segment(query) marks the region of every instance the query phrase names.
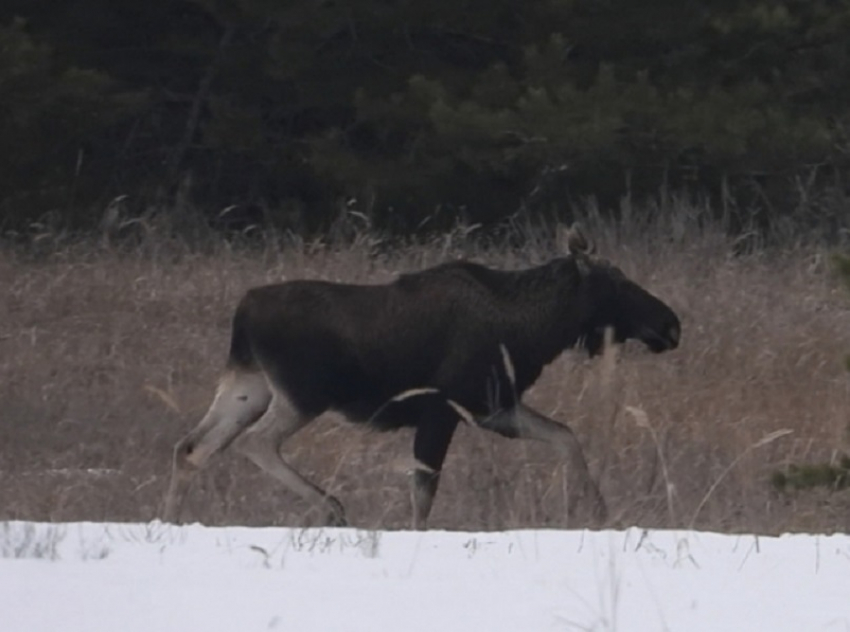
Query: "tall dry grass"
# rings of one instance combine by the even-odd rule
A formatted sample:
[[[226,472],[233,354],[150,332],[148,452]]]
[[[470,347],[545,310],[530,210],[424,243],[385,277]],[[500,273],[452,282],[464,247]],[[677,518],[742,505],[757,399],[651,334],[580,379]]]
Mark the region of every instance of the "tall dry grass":
[[[586,226],[604,255],[679,311],[684,329],[681,349],[656,357],[631,344],[601,360],[589,361],[570,351],[548,368],[526,400],[576,430],[612,511],[611,526],[640,525],[762,532],[849,530],[850,492],[811,491],[780,495],[768,484],[771,472],[793,462],[826,461],[848,446],[849,379],[842,362],[850,347],[850,298],[828,269],[826,249],[799,245],[735,256],[735,244],[693,209],[683,207],[644,222],[628,219],[616,226],[590,217]],[[345,247],[290,239],[247,250],[210,243],[202,254],[152,234],[135,251],[100,245],[56,245],[33,258],[6,248],[0,257],[0,519],[71,520],[147,520],[157,516],[168,478],[171,447],[206,411],[227,351],[230,315],[241,293],[252,285],[295,278],[381,283],[397,274],[463,255],[506,268],[524,267],[556,254],[557,242],[529,233],[525,249],[475,245],[458,232],[425,244],[382,252],[381,243],[364,235]],[[548,446],[510,440],[462,426],[451,449],[430,524],[435,528],[490,529],[539,526],[582,526],[566,518],[564,469]],[[341,497],[354,524],[366,527],[407,527],[409,484],[401,466],[412,447],[410,431],[378,434],[327,415],[286,444],[286,453],[305,474]],[[209,524],[311,524],[318,518],[308,507],[238,456],[227,453],[199,476],[186,508],[190,517]]]

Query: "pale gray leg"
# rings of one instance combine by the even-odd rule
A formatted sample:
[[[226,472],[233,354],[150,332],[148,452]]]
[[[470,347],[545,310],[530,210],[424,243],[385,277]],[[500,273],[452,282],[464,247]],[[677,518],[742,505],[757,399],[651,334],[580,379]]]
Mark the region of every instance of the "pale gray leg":
[[[282,483],[285,487],[313,505],[325,508],[328,515],[327,522],[333,526],[343,526],[347,524],[341,502],[305,478],[284,460],[280,452],[283,443],[313,419],[299,413],[282,393],[275,393],[273,401],[269,409],[256,425],[252,426],[236,440],[234,447],[264,471]]]
[[[164,504],[163,517],[164,522],[177,522],[180,518],[180,511],[195,475],[209,462],[210,458],[227,447],[236,437],[263,415],[272,399],[272,393],[262,373],[231,372],[224,376],[219,385],[213,403],[205,416],[195,429],[178,442],[174,449],[171,480]]]
[[[566,426],[557,422],[521,403],[512,409],[501,411],[481,421],[479,426],[509,438],[520,438],[540,441],[553,445],[567,461],[571,480],[579,482],[577,494],[574,485],[569,486],[571,499],[570,508],[574,505],[574,500],[586,501],[591,504],[594,519],[597,524],[602,524],[607,518],[607,506],[596,483],[591,476],[581,447],[573,432]]]

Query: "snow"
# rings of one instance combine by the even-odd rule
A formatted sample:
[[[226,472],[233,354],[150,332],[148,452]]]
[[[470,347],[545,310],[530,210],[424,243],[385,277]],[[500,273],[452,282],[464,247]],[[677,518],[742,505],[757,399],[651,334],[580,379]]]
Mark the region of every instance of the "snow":
[[[773,537],[662,530],[588,531],[528,530],[490,533],[361,531],[355,529],[215,528],[198,525],[0,522],[0,630],[5,632],[80,631],[90,632],[241,631],[264,630],[358,632],[595,630],[640,631],[850,631],[850,535],[788,535]]]

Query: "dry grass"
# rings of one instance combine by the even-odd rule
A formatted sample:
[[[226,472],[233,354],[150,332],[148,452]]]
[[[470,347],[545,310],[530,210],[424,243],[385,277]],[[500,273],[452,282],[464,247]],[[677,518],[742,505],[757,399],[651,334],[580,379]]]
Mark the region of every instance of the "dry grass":
[[[770,472],[789,463],[828,460],[848,444],[849,379],[842,360],[850,348],[850,299],[812,248],[733,258],[729,239],[693,223],[669,222],[648,228],[591,226],[602,254],[675,307],[684,319],[683,347],[673,353],[653,357],[632,346],[594,363],[569,352],[547,369],[526,400],[576,429],[612,511],[611,524],[767,532],[850,530],[850,492],[811,491],[785,495],[770,489]],[[69,520],[147,520],[157,516],[167,481],[172,446],[205,412],[226,354],[231,311],[242,292],[254,284],[299,277],[372,282],[462,254],[510,268],[545,259],[552,251],[544,242],[526,251],[472,249],[456,238],[378,257],[365,240],[344,248],[292,244],[249,255],[218,246],[206,254],[191,254],[165,244],[129,254],[106,248],[61,247],[36,261],[0,251],[0,383],[3,405],[0,433],[0,519]],[[566,519],[563,471],[551,449],[463,427],[453,444],[431,522],[435,528],[492,529],[532,526],[581,526]],[[286,452],[303,472],[341,498],[354,525],[406,528],[409,514],[406,476],[396,464],[408,457],[412,438],[408,431],[378,435],[327,415],[287,444]],[[224,454],[200,476],[186,508],[191,517],[210,524],[311,524],[317,515],[235,454]],[[783,428],[792,432],[760,446],[761,438]]]

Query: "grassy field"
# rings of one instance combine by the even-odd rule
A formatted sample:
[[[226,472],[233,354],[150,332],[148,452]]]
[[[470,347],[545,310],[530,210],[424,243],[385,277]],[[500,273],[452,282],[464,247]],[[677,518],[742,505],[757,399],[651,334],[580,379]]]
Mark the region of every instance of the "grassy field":
[[[650,224],[588,225],[600,253],[678,310],[684,323],[681,348],[656,357],[631,344],[605,359],[590,361],[570,351],[549,367],[525,400],[576,430],[611,510],[610,526],[642,525],[769,533],[850,530],[850,491],[811,490],[780,494],[770,484],[771,473],[792,463],[831,461],[850,445],[850,379],[843,361],[850,348],[850,295],[831,273],[826,249],[803,245],[736,255],[733,241],[682,212]],[[393,251],[364,236],[345,246],[287,241],[248,251],[218,244],[194,251],[166,239],[151,237],[134,250],[91,245],[44,245],[37,259],[9,249],[0,251],[0,519],[68,520],[145,520],[157,517],[168,480],[172,445],[200,419],[209,404],[227,353],[230,315],[240,295],[251,285],[294,278],[381,283],[399,273],[462,256],[510,269],[540,262],[557,253],[557,240],[534,239],[524,248],[473,245],[460,231],[429,243]],[[563,468],[550,448],[462,427],[452,446],[430,524],[433,528],[488,529],[540,526],[582,526],[566,518]],[[379,435],[328,414],[291,440],[284,450],[298,468],[341,499],[354,526],[402,528],[409,524],[408,483],[404,468],[413,440],[409,430]],[[237,455],[226,452],[201,475],[187,502],[186,517],[210,524],[309,525],[318,515]]]

